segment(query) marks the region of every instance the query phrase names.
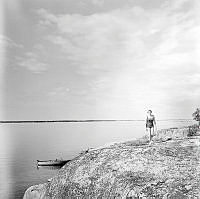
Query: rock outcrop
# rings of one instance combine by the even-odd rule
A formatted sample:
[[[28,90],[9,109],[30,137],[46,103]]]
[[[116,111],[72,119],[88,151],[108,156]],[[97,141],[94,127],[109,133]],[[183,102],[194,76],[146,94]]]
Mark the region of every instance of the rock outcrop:
[[[41,185],[36,185],[28,188],[24,195],[24,199],[51,199],[76,198],[85,199],[106,198],[113,199],[122,198],[126,199],[135,198],[167,198],[171,199],[200,198],[200,149],[199,151],[200,140],[199,136],[191,137],[187,137],[187,128],[180,129],[171,129],[159,131],[150,145],[145,138],[130,142],[114,144],[107,147],[89,151],[81,155],[72,161],[68,163],[60,170],[58,174],[49,181]]]

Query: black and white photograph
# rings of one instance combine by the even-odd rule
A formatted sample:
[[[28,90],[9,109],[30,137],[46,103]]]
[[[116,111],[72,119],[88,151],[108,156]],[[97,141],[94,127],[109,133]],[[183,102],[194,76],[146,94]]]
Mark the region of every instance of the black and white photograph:
[[[0,0],[0,199],[200,199],[200,0]]]

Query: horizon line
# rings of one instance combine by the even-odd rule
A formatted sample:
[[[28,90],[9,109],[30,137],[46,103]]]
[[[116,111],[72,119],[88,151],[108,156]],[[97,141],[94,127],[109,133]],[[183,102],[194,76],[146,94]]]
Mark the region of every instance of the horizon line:
[[[138,121],[145,121],[145,119],[94,119],[78,120],[63,120],[59,119],[57,120],[1,120],[0,122],[1,124],[12,123],[68,123],[83,122],[87,122],[85,123],[90,122],[117,122],[117,121],[121,122]],[[194,119],[189,119],[184,118],[180,119],[159,119],[155,121],[169,121],[173,120],[182,121],[192,120]]]

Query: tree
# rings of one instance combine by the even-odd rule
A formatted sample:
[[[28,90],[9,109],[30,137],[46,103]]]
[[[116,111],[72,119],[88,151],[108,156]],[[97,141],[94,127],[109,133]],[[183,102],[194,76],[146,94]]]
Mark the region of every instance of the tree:
[[[197,110],[192,114],[194,120],[195,120],[199,122],[199,127],[200,125],[200,108],[195,109]]]

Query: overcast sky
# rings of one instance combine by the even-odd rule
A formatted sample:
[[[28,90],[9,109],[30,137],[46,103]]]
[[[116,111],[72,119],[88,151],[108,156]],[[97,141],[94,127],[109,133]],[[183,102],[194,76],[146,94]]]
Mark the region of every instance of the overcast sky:
[[[200,106],[200,6],[200,0],[63,0],[5,0],[4,5],[4,31],[0,37],[0,42],[5,46],[3,51],[5,60],[1,68],[2,79],[4,84],[1,84],[1,94],[4,100],[1,110],[5,110],[3,119],[115,119],[144,119],[147,109],[152,109],[158,119],[171,118],[190,118],[194,109]]]

